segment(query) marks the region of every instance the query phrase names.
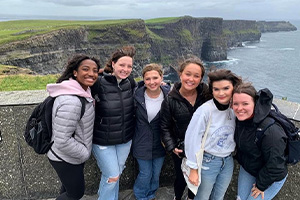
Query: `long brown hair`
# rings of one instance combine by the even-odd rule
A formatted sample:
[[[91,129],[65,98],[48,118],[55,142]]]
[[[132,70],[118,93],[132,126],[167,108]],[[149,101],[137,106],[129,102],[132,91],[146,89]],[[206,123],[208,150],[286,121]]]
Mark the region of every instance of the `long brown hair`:
[[[121,48],[116,50],[116,51],[112,53],[111,57],[106,64],[105,69],[104,67],[104,72],[109,73],[113,73],[113,71],[112,62],[116,63],[121,57],[128,56],[132,58],[134,58],[135,54],[135,48],[132,46],[125,46]]]

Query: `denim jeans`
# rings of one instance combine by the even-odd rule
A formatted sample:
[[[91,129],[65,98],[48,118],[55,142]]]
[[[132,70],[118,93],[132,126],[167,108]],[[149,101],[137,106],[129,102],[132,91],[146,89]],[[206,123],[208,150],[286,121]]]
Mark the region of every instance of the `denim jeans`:
[[[99,195],[98,200],[118,200],[119,186],[119,178],[117,182],[108,182],[109,178],[119,177],[125,167],[125,163],[127,158],[130,151],[132,141],[130,140],[129,142],[122,144],[106,146],[102,146],[93,144],[93,154],[97,161],[97,164],[101,171],[101,178],[99,187],[98,194]]]
[[[241,165],[240,168],[238,179],[238,195],[237,200],[262,200],[262,198],[260,194],[256,199],[251,196],[251,190],[253,186],[253,185],[256,181],[256,178],[247,172],[245,170]],[[285,182],[287,177],[287,175],[285,178],[280,181],[274,183],[264,191],[264,200],[269,200],[273,199],[280,190]]]
[[[146,160],[138,159],[137,160],[139,167],[139,173],[135,181],[133,189],[135,196],[137,200],[147,200],[154,199],[155,197],[155,193],[159,187],[159,178],[162,166],[163,166],[164,158],[166,157],[161,157],[154,159],[150,160]]]
[[[232,156],[222,157],[217,157],[207,153],[204,153],[201,171],[201,182],[194,200],[206,200],[210,199],[215,200],[223,200],[227,189],[230,183],[233,172],[234,165]]]

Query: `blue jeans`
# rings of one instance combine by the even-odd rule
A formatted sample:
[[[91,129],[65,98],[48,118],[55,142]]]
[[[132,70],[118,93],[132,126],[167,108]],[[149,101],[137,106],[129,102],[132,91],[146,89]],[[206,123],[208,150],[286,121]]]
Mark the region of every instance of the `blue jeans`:
[[[251,196],[251,190],[253,186],[254,183],[256,183],[256,178],[247,172],[245,170],[241,165],[240,168],[238,179],[238,195],[237,200],[262,200],[262,198],[260,194],[256,199]],[[269,200],[273,199],[280,190],[285,182],[287,177],[287,175],[285,178],[280,181],[274,183],[264,191],[264,200]]]
[[[194,200],[206,200],[210,199],[215,200],[223,200],[227,189],[230,183],[233,172],[234,165],[232,155],[223,158],[221,157],[217,157],[207,153],[204,153],[201,171],[201,182]]]
[[[139,167],[139,173],[135,181],[133,189],[135,196],[137,200],[149,200],[155,198],[155,193],[159,187],[159,178],[162,166],[163,166],[164,158],[166,157],[162,157],[150,160],[146,160],[138,159],[137,160]]]
[[[98,200],[118,200],[119,186],[119,178],[117,182],[108,182],[109,178],[119,177],[125,167],[125,163],[127,158],[130,151],[132,140],[129,141],[129,142],[122,144],[106,146],[102,146],[93,144],[93,154],[97,161],[98,166],[101,171],[101,178],[99,187],[98,194],[99,195]]]

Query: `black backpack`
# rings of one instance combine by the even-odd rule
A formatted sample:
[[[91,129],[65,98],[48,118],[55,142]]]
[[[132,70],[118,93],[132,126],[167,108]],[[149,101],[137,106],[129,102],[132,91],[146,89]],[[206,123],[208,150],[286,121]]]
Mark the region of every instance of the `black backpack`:
[[[256,139],[255,141],[258,146],[261,147],[262,140],[265,130],[275,123],[278,123],[283,129],[288,139],[287,140],[287,145],[285,155],[286,153],[286,163],[289,164],[293,165],[299,162],[300,160],[300,135],[299,137],[300,132],[299,128],[295,126],[293,122],[283,114],[279,111],[278,107],[274,104],[271,105],[274,107],[274,110],[272,109],[269,114],[259,125],[256,132]]]
[[[28,145],[32,147],[36,153],[40,154],[44,154],[48,152],[51,148],[53,141],[51,141],[52,133],[52,110],[53,104],[55,100],[55,97],[48,96],[43,102],[36,106],[28,120],[26,124],[26,128],[24,134],[25,141],[26,141]],[[80,119],[81,119],[85,111],[85,101],[86,101],[84,97],[78,97],[80,100],[82,105],[81,110],[81,114]]]

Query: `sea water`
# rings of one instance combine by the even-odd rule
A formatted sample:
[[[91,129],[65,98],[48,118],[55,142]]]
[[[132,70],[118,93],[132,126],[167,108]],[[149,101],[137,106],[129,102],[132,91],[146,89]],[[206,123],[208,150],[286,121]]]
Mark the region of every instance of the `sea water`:
[[[228,60],[210,63],[206,63],[208,67],[214,65],[218,68],[226,68],[241,76],[248,81],[252,82],[256,89],[269,88],[273,94],[275,98],[285,99],[291,101],[300,103],[300,27],[300,21],[290,22],[297,27],[298,31],[267,33],[262,33],[260,41],[254,42],[245,42],[243,47],[232,48],[228,52]]]

